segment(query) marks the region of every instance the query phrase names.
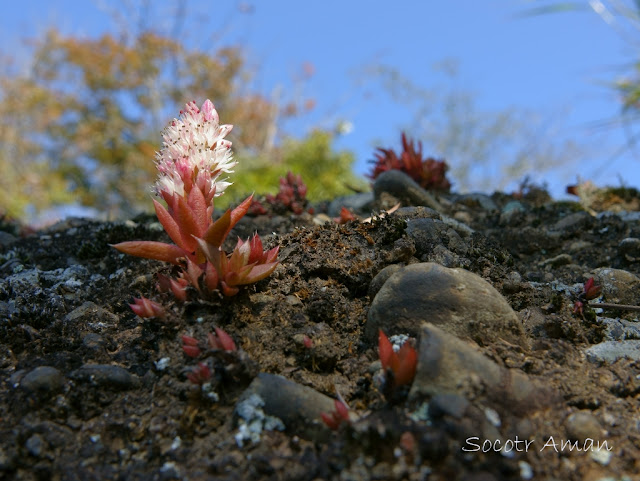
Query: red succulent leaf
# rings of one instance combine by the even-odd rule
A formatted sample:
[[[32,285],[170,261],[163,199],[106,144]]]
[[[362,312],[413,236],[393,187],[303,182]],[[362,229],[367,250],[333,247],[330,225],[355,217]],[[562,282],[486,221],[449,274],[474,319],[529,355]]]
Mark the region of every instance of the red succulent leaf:
[[[211,224],[203,236],[202,239],[213,246],[220,248],[224,242],[224,241],[227,236],[230,229],[231,215],[231,210],[227,210],[221,217]]]
[[[219,277],[218,273],[215,268],[210,262],[205,262],[205,273],[204,282],[205,286],[210,293],[218,288]]]
[[[248,259],[248,263],[252,264],[251,263],[264,261],[263,256],[264,256],[263,245],[260,237],[256,234],[250,239],[250,254]]]
[[[251,205],[253,198],[253,194],[251,194],[231,212],[231,221],[230,225],[229,230],[234,227],[241,218],[246,214],[248,210]]]
[[[204,228],[201,232],[199,223],[185,198],[178,196],[177,199],[177,207],[175,215],[175,219],[180,229],[183,238],[183,242],[190,252],[195,252],[198,246],[193,237],[199,237],[204,232]]]
[[[187,269],[183,272],[186,276],[189,283],[191,285],[199,291],[200,291],[199,283],[200,279],[204,272],[198,265],[191,261],[192,260],[187,259]]]
[[[264,260],[265,263],[271,263],[276,262],[276,260],[279,250],[279,246],[276,246],[265,253]]]
[[[446,172],[449,166],[443,161],[439,161],[432,158],[422,159],[422,145],[419,141],[416,148],[413,141],[408,141],[406,135],[402,132],[402,146],[403,150],[399,157],[392,149],[378,148],[373,161],[374,165],[373,172],[367,176],[374,179],[384,172],[390,170],[399,170],[404,172],[412,178],[425,189],[430,189],[444,191],[448,191],[451,186],[450,182],[446,179]]]
[[[337,430],[342,423],[350,423],[349,413],[349,409],[345,402],[341,399],[334,399],[334,410],[330,413],[321,413],[321,417],[323,421],[329,428],[333,430]]]
[[[248,213],[255,216],[259,215],[263,215],[267,214],[267,210],[266,209],[260,201],[254,200],[253,200],[249,210]]]
[[[381,329],[379,332],[379,356],[384,372],[391,368],[392,358],[394,354],[392,345],[388,338]]]
[[[222,272],[223,268],[223,258],[227,258],[219,247],[214,245],[210,243],[203,239],[195,238],[195,239],[199,246],[201,251],[205,257],[206,260],[213,265],[214,268],[220,272]]]
[[[208,333],[208,340],[209,346],[213,349],[218,349],[228,351],[236,351],[237,349],[235,343],[231,337],[222,329],[215,327],[215,333]]]
[[[253,283],[257,282],[267,277],[274,271],[278,264],[278,262],[271,262],[273,263],[260,264],[253,266],[242,282],[242,284],[246,284]]]
[[[586,300],[592,300],[596,298],[601,294],[602,288],[601,286],[596,286],[593,276],[585,282],[583,289],[583,295]]]
[[[147,298],[143,297],[139,298],[134,298],[134,303],[129,305],[132,310],[136,314],[141,317],[147,318],[154,317],[162,317],[164,314],[164,309],[162,305]]]
[[[181,338],[183,344],[191,346],[196,346],[199,344],[198,343],[197,339],[191,336],[186,335],[182,335]]]
[[[211,219],[208,213],[208,206],[205,198],[202,192],[198,187],[190,191],[187,201],[188,205],[192,212],[193,216],[197,223],[198,231],[196,237],[202,237],[211,223]]]
[[[182,337],[183,346],[182,346],[184,353],[188,356],[193,358],[197,358],[201,354],[201,350],[198,346],[198,341],[194,338],[190,336],[184,335]]]
[[[335,218],[333,218],[334,222],[335,222],[339,224],[344,224],[348,222],[349,221],[356,220],[355,216],[350,210],[343,206],[341,209],[339,217]]]
[[[203,240],[215,247],[221,247],[229,233],[235,225],[247,212],[251,204],[253,198],[252,194],[233,210],[229,209],[217,220],[212,224],[209,227],[202,237]]]
[[[171,291],[174,295],[178,301],[182,302],[186,301],[187,297],[186,287],[188,286],[188,282],[184,279],[180,278],[178,280],[170,278],[161,274],[158,274],[158,287],[161,292],[167,292]]]
[[[192,383],[201,385],[210,379],[212,375],[211,370],[206,363],[200,363],[194,368],[193,368],[192,372],[187,374],[187,377]]]
[[[182,234],[178,225],[176,222],[163,205],[154,199],[153,200],[154,206],[157,218],[171,239],[175,244],[184,248],[186,247]]]
[[[157,260],[171,263],[176,265],[180,265],[180,260],[188,255],[183,249],[175,245],[152,241],[126,241],[111,246],[122,252],[134,256]]]
[[[332,430],[337,430],[339,426],[340,422],[339,420],[336,420],[332,414],[322,413],[321,414],[321,418],[326,425]]]
[[[235,295],[239,292],[239,288],[237,287],[231,287],[226,284],[226,282],[222,281],[220,283],[223,295],[227,297],[230,297]]]
[[[408,385],[412,382],[415,376],[417,365],[417,353],[407,340],[401,347],[397,354],[398,356],[398,365],[396,371],[394,371],[394,382],[396,386]]]
[[[349,412],[348,407],[345,403],[340,400],[336,399],[337,400],[334,400],[335,411],[338,416],[342,419],[345,420],[349,420]]]
[[[392,378],[392,384],[396,387],[410,384],[415,376],[417,365],[417,352],[408,340],[402,345],[398,352],[394,352],[392,344],[382,330],[379,330],[379,355],[385,375],[391,374]]]

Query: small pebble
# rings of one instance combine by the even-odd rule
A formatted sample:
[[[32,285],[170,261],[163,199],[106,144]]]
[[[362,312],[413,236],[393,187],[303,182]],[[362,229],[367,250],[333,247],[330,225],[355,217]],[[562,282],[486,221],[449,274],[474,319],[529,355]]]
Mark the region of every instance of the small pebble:
[[[106,365],[95,364],[91,365],[85,365],[73,372],[72,377],[76,380],[90,383],[94,385],[119,390],[126,390],[132,388],[136,383],[136,379],[125,369],[119,366],[113,365]]]
[[[40,457],[43,451],[44,447],[44,442],[42,438],[39,434],[34,434],[29,437],[25,443],[25,447],[32,456],[36,457]]]
[[[64,384],[64,377],[58,369],[48,366],[39,366],[28,373],[20,380],[20,386],[25,390],[31,392],[37,392],[43,394],[47,393],[48,394],[59,392],[62,388]]]
[[[570,439],[579,441],[583,444],[588,438],[598,442],[602,436],[603,432],[600,423],[590,411],[577,411],[568,416],[564,423],[565,428]]]

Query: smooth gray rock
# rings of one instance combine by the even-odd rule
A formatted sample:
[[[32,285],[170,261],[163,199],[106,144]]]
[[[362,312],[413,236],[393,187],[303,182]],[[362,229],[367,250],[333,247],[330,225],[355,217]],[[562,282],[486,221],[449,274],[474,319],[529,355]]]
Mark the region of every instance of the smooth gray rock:
[[[51,394],[56,393],[62,390],[64,383],[64,377],[58,369],[50,366],[40,366],[27,373],[20,381],[20,387],[26,391],[34,393],[47,394]]]
[[[465,223],[452,217],[445,215],[441,216],[442,221],[450,227],[454,229],[461,237],[465,238],[470,236],[476,231],[469,226]]]
[[[78,307],[65,316],[65,322],[71,322],[84,321],[91,325],[101,323],[105,323],[109,325],[115,325],[119,320],[118,316],[110,311],[101,307],[90,301],[87,301]]]
[[[457,202],[465,205],[469,205],[473,206],[475,204],[480,205],[484,210],[489,211],[493,211],[498,209],[498,207],[491,197],[489,195],[481,193],[468,193],[466,194],[458,194],[455,198]]]
[[[7,248],[14,244],[18,239],[17,237],[9,233],[4,231],[0,231],[0,247]]]
[[[506,225],[512,224],[524,214],[526,210],[524,206],[519,200],[514,200],[507,203],[502,209],[500,215],[500,223]]]
[[[110,388],[116,390],[127,390],[135,387],[138,383],[138,379],[132,375],[125,369],[119,366],[113,365],[91,364],[87,364],[72,372],[71,377],[77,381],[89,383],[96,386]]]
[[[392,264],[383,268],[372,280],[369,286],[368,293],[369,297],[372,298],[377,294],[384,284],[392,275],[401,270],[403,266],[398,264]]]
[[[640,339],[640,324],[637,320],[631,321],[624,319],[602,317],[598,316],[598,320],[605,326],[605,339],[609,341],[615,341],[635,339]]]
[[[618,250],[619,254],[625,258],[629,262],[634,262],[640,260],[640,239],[636,238],[625,238],[620,242],[618,246]]]
[[[557,221],[554,225],[550,227],[550,230],[555,231],[560,231],[566,233],[572,233],[590,228],[592,227],[595,222],[595,218],[585,211],[579,211],[566,216]]]
[[[334,400],[327,396],[309,387],[298,384],[281,376],[261,372],[251,383],[239,399],[237,406],[254,394],[260,397],[264,402],[262,409],[266,415],[280,419],[284,424],[287,431],[309,439],[325,439],[330,432],[321,419],[321,414],[334,411]]]
[[[639,304],[640,298],[640,278],[633,274],[624,270],[605,267],[599,268],[592,271],[596,284],[602,286],[602,294],[606,302],[633,305]]]
[[[440,417],[445,414],[459,419],[463,417],[470,405],[470,402],[464,397],[457,394],[449,393],[443,393],[441,394],[437,394],[433,396],[429,403],[429,415],[433,417]]]
[[[398,170],[390,170],[380,174],[375,180],[373,188],[375,198],[379,199],[382,193],[386,192],[401,201],[416,206],[427,206],[439,211],[443,210],[433,195],[424,189],[408,175]]]
[[[605,363],[612,363],[620,359],[625,358],[637,361],[640,360],[640,340],[624,340],[620,341],[606,341],[589,347],[584,351],[588,360],[592,362],[600,364]]]
[[[433,249],[435,245],[443,245],[452,251],[463,254],[468,251],[467,246],[456,231],[441,220],[433,219],[412,219],[407,221],[406,232],[413,241],[418,255],[422,255],[430,253]]]
[[[357,212],[362,212],[367,210],[372,204],[374,200],[374,194],[371,192],[364,192],[351,195],[338,197],[329,203],[328,212],[329,217],[339,217],[342,206]]]
[[[565,428],[569,439],[573,440],[577,440],[584,443],[587,438],[597,441],[601,440],[603,433],[602,426],[595,416],[590,411],[578,411],[568,416],[564,423]]]
[[[400,218],[407,220],[412,219],[429,218],[434,219],[442,219],[442,215],[434,209],[424,206],[408,206],[406,207],[401,207],[394,212],[393,215]]]
[[[520,412],[530,411],[549,406],[555,398],[552,392],[532,380],[525,374],[518,370],[502,367],[484,355],[477,347],[450,334],[430,323],[422,323],[418,351],[418,362],[417,371],[409,395],[410,400],[421,400],[425,397],[434,398],[445,394],[461,396],[472,402],[485,399],[503,406],[507,409]]]
[[[25,447],[30,454],[38,459],[44,451],[44,441],[39,434],[34,434],[29,437],[25,443]]]
[[[522,326],[516,314],[497,290],[482,278],[461,268],[450,269],[434,263],[416,263],[404,267],[389,278],[378,292],[371,305],[365,327],[365,337],[374,343],[381,328],[387,335],[407,333],[413,336],[418,335],[422,322],[429,322],[458,337],[473,339],[480,344],[485,345],[500,339],[526,347],[528,342]]]

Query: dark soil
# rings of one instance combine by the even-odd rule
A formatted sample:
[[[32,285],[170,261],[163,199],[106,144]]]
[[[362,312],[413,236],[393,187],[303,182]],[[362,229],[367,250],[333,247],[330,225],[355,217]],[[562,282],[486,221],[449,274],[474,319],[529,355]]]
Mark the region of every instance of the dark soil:
[[[570,480],[635,479],[640,469],[640,362],[627,359],[601,364],[587,361],[583,348],[606,339],[600,316],[636,319],[635,313],[607,311],[596,315],[588,307],[583,318],[573,313],[573,298],[552,286],[582,284],[596,267],[613,267],[640,276],[640,260],[619,251],[622,239],[640,237],[640,224],[615,215],[592,215],[577,204],[520,199],[523,210],[507,217],[503,209],[514,198],[496,194],[491,198],[499,209],[489,210],[471,197],[440,198],[445,214],[465,222],[475,231],[465,242],[465,256],[447,257],[447,239],[417,249],[405,231],[406,218],[395,214],[366,223],[316,225],[311,215],[244,218],[234,231],[243,238],[258,230],[268,248],[280,245],[279,265],[273,275],[230,298],[210,297],[179,304],[169,295],[156,292],[156,273],[172,274],[169,266],[120,254],[108,245],[133,239],[168,240],[152,216],[121,223],[103,223],[72,219],[23,238],[5,238],[0,259],[0,478],[20,480],[170,480],[244,480],[385,479],[474,480],[525,479]],[[532,346],[528,351],[504,342],[481,346],[484,353],[499,364],[523,372],[557,392],[559,401],[520,418],[519,432],[527,432],[539,449],[550,436],[566,439],[568,415],[585,411],[597,420],[614,455],[606,462],[595,461],[588,452],[533,449],[510,457],[498,453],[463,452],[474,420],[408,416],[420,407],[398,399],[390,404],[375,384],[377,348],[362,336],[371,300],[368,289],[376,274],[389,265],[421,261],[451,262],[487,279],[508,301],[524,325]],[[258,372],[278,374],[335,398],[337,389],[360,419],[315,439],[290,431],[264,431],[258,443],[239,446],[235,438],[238,429],[233,414],[236,402]],[[185,378],[197,362],[182,353],[181,336],[186,333],[202,340],[216,327],[223,328],[236,341],[241,353],[213,353],[215,402]],[[160,301],[168,311],[165,319],[140,319],[127,305],[141,295]],[[91,371],[91,365],[119,366],[125,371]],[[312,348],[304,347],[304,335],[312,340]],[[43,365],[58,372],[33,371]],[[502,434],[507,437],[511,426],[503,426]]]

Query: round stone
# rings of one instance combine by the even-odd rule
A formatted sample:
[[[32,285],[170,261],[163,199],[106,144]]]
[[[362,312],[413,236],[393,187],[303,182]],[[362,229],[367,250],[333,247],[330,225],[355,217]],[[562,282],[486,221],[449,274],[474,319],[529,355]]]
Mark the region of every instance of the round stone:
[[[25,390],[30,392],[34,392],[42,394],[52,394],[62,390],[64,383],[64,377],[58,369],[50,366],[41,366],[34,369],[25,375],[20,382],[20,386]]]
[[[435,263],[418,263],[404,267],[389,278],[378,292],[371,305],[365,327],[365,336],[371,341],[375,342],[380,328],[388,335],[406,333],[416,337],[423,322],[428,322],[456,336],[473,340],[483,346],[501,339],[526,347],[527,341],[523,328],[516,314],[501,294],[489,283],[477,275],[460,268],[447,268]]]

